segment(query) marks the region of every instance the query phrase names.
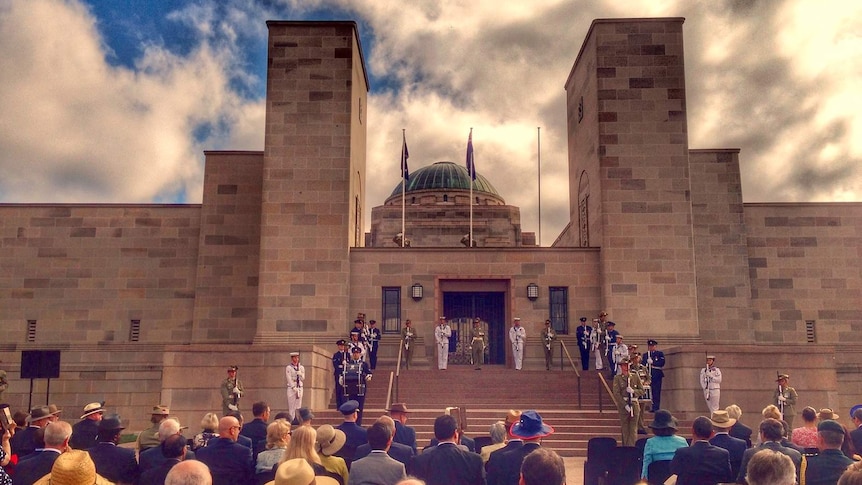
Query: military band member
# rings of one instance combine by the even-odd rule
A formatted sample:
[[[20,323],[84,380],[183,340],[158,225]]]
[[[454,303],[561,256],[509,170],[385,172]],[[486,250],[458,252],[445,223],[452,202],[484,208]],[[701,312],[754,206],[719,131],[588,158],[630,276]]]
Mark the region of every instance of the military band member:
[[[617,332],[616,337],[616,342],[613,348],[613,368],[614,374],[619,373],[619,363],[623,360],[629,358],[629,349],[627,345],[623,343],[623,336]]]
[[[238,411],[238,404],[244,390],[240,381],[237,376],[238,366],[234,365],[227,368],[227,376],[222,383],[220,389],[222,399],[223,417],[232,411]]]
[[[542,339],[546,365],[546,370],[550,370],[552,355],[553,343],[558,338],[551,325],[551,321],[546,319],[544,328],[542,331]]]
[[[359,348],[361,351],[361,356],[363,360],[366,360],[367,354],[365,342],[363,341],[361,332],[354,332],[352,329],[349,335],[350,339],[347,343],[349,349],[355,348]]]
[[[412,327],[412,323],[410,319],[406,319],[404,328],[401,331],[401,342],[405,364],[407,369],[409,369],[412,362],[412,356],[414,344],[416,337],[415,331]]]
[[[601,321],[600,319],[594,319],[593,322],[594,326],[591,338],[591,349],[595,355],[595,369],[600,370],[604,369],[604,358],[606,347],[606,339],[607,329]]]
[[[331,358],[334,371],[335,388],[337,407],[341,406],[345,401],[343,393],[343,389],[339,382],[344,370],[345,363],[350,359],[350,357],[346,349],[347,342],[343,339],[339,339],[336,343],[338,350]]]
[[[349,363],[359,366],[359,373],[358,378],[359,382],[365,385],[372,380],[372,373],[368,364],[362,358],[362,349],[354,346],[351,350],[351,358]],[[361,426],[361,423],[365,399],[365,392],[358,392],[359,386],[354,386],[348,389],[349,393],[344,396],[345,402],[352,400],[359,402],[358,413],[358,417],[356,423]],[[345,384],[344,376],[342,376],[341,385]]]
[[[788,386],[789,375],[785,374],[779,374],[776,381],[777,385],[774,392],[773,401],[782,414],[783,419],[791,429],[795,415],[795,405],[799,396],[793,387]]]
[[[589,364],[590,352],[592,344],[592,340],[593,328],[587,324],[587,317],[581,317],[580,319],[581,325],[577,327],[576,333],[577,337],[577,342],[580,354],[582,370],[589,370]]]
[[[484,351],[487,343],[485,331],[480,319],[478,317],[474,319],[473,326],[471,330],[471,339],[472,359],[476,370],[480,370],[484,360]]]
[[[380,329],[376,325],[376,320],[369,320],[369,325],[366,334],[368,345],[368,351],[370,367],[372,370],[376,369],[377,359],[377,355],[380,341],[382,337]]]
[[[715,366],[715,355],[706,355],[706,367],[702,368],[700,372],[700,381],[708,409],[712,413],[719,409],[720,393],[720,386],[722,379],[722,375],[720,369]]]
[[[644,390],[641,382],[638,376],[634,373],[630,371],[630,361],[627,359],[620,362],[620,372],[614,377],[612,390],[618,409],[621,427],[622,446],[635,446],[637,438],[637,427],[640,411],[638,403],[639,398],[643,396]]]
[[[515,318],[514,323],[509,332],[509,338],[512,345],[513,358],[514,362],[515,370],[521,370],[523,362],[524,349],[526,341],[526,331],[521,325],[521,318]]]
[[[299,362],[300,358],[299,352],[290,352],[291,363],[286,366],[285,371],[287,386],[287,394],[289,422],[292,422],[299,417],[296,414],[298,409],[302,406],[302,402],[305,373],[305,367]]]
[[[614,359],[614,353],[616,346],[617,339],[616,337],[619,333],[615,328],[615,322],[609,320],[606,325],[607,331],[605,337],[606,343],[606,355],[611,376],[615,375],[617,371]]]
[[[658,341],[651,339],[647,340],[648,352],[642,360],[649,370],[652,402],[651,412],[656,413],[660,408],[662,381],[664,376],[663,369],[665,365],[665,357],[662,351],[657,350]]]
[[[446,370],[448,365],[449,341],[451,334],[451,329],[447,322],[445,316],[440,316],[438,327],[435,327],[435,340],[437,351],[438,370]]]

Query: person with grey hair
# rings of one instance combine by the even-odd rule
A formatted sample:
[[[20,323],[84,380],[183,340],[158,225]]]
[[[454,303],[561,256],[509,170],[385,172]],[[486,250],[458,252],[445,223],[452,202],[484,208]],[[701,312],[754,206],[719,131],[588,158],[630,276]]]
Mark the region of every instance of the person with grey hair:
[[[488,462],[491,453],[505,446],[506,444],[506,437],[507,433],[505,423],[502,421],[497,421],[490,426],[489,432],[492,443],[488,445],[484,446],[480,449],[480,455],[484,463]]]
[[[395,485],[426,485],[426,484],[423,480],[410,476],[408,476],[408,477],[396,483]]]
[[[565,467],[562,459],[555,451],[545,448],[538,448],[527,455],[522,462],[520,470],[519,485],[565,485]]]
[[[745,479],[749,485],[795,485],[796,481],[796,472],[792,461],[789,456],[779,452],[767,449],[762,449],[753,455],[748,465]]]
[[[31,485],[40,478],[50,473],[53,465],[57,458],[64,452],[69,449],[69,441],[72,434],[72,428],[70,424],[64,421],[56,421],[48,424],[44,431],[44,448],[37,449],[34,453],[27,456],[18,463],[15,470],[14,484]]]
[[[153,468],[161,466],[167,459],[163,454],[161,445],[139,453],[139,466],[142,473]],[[181,432],[182,428],[177,418],[171,417],[162,421],[159,425],[157,435],[160,445],[168,438],[172,436],[178,435],[182,436]],[[195,459],[195,455],[193,451],[187,449],[185,455],[185,459]]]
[[[212,477],[209,469],[204,463],[194,460],[187,460],[181,462],[173,467],[167,475],[165,479],[165,485],[212,485]]]

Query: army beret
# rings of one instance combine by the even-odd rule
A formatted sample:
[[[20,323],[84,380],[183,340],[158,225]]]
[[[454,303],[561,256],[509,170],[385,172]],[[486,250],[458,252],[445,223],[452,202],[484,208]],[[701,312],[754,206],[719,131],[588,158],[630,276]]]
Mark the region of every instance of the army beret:
[[[841,424],[834,420],[824,420],[817,424],[817,428],[818,432],[825,431],[830,431],[842,434],[844,434],[844,429]]]

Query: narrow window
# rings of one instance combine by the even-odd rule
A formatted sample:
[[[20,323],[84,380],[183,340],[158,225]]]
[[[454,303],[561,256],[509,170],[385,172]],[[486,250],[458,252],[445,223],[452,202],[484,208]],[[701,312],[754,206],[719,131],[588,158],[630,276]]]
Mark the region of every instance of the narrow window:
[[[806,333],[806,337],[807,343],[816,343],[815,320],[805,320]]]
[[[382,309],[383,333],[400,333],[401,311],[400,297],[401,297],[401,287],[382,287]]]
[[[568,287],[549,287],[550,313],[550,318],[552,326],[557,333],[564,334],[568,334]]]
[[[36,342],[36,332],[37,320],[28,320],[27,335],[27,342]]]
[[[138,342],[140,337],[140,319],[130,320],[129,341],[132,342]]]

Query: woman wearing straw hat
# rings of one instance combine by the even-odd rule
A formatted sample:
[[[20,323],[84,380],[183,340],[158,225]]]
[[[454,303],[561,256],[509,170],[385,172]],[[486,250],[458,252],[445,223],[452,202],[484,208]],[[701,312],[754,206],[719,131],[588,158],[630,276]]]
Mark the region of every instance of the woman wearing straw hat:
[[[316,447],[321,463],[326,470],[340,476],[345,484],[348,483],[349,474],[345,459],[334,455],[342,448],[346,441],[346,436],[344,432],[329,425],[322,425],[317,430]]]

